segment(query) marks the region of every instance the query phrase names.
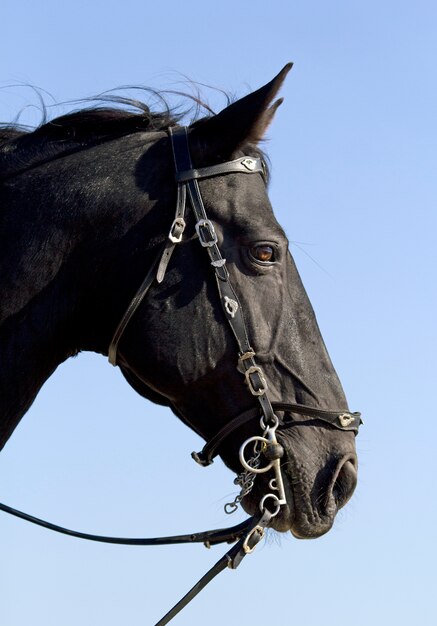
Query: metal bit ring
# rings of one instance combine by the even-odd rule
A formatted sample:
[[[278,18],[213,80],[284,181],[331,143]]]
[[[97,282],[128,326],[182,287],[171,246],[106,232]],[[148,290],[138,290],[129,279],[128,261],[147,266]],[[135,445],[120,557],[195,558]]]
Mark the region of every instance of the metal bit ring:
[[[276,495],[272,493],[268,493],[262,498],[259,505],[262,514],[263,513],[267,510],[270,512],[272,517],[275,517],[279,512],[282,505],[281,501],[280,500]],[[274,501],[275,507],[275,511],[271,512],[265,507],[265,503],[267,499],[271,499]]]
[[[274,461],[271,461],[267,466],[260,468],[256,468],[249,465],[244,456],[245,449],[248,444],[254,442],[261,442],[265,446],[269,444],[269,440],[264,437],[260,436],[253,436],[245,441],[240,447],[239,456],[240,461],[244,469],[252,473],[256,474],[260,474],[264,473],[268,471],[273,468]]]

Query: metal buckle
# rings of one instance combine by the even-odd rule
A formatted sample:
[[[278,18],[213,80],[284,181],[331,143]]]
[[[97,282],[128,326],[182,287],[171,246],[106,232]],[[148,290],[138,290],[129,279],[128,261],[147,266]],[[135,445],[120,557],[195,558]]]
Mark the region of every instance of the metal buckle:
[[[200,243],[203,247],[212,247],[217,243],[218,239],[213,224],[210,220],[206,219],[202,219],[197,222],[195,226],[196,231],[198,235]]]
[[[254,351],[250,350],[244,353],[239,355],[239,360],[242,361],[252,358],[256,356],[256,354]]]
[[[247,536],[243,543],[243,550],[245,554],[251,554],[255,549],[257,544],[261,541],[264,536],[264,529],[261,525],[256,525],[250,532]]]
[[[265,379],[264,375],[260,367],[256,366],[250,366],[245,372],[245,378],[248,385],[250,391],[252,395],[259,396],[264,395],[267,390],[267,383]],[[261,387],[259,389],[255,389],[251,377],[254,374],[258,374],[261,383]]]
[[[186,224],[185,220],[181,217],[176,217],[171,226],[168,237],[171,242],[175,244],[181,242],[184,230],[185,230]]]

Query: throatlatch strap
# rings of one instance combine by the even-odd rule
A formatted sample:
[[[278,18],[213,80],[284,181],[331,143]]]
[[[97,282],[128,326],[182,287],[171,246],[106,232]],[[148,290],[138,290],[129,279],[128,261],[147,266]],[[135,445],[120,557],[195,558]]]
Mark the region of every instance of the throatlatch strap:
[[[113,366],[117,366],[117,355],[118,345],[123,334],[127,326],[140,305],[156,277],[156,270],[161,254],[159,254],[154,260],[144,280],[140,286],[116,329],[108,349],[108,360]]]

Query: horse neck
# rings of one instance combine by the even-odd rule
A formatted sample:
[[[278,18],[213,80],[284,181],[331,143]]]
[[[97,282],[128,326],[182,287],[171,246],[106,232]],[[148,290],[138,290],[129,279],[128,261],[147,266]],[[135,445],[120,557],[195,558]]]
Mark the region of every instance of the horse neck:
[[[65,339],[60,329],[60,325],[56,323],[56,311],[54,311],[52,327],[47,327],[43,320],[45,316],[41,315],[40,306],[29,307],[15,319],[3,324],[0,330],[0,351],[2,363],[0,369],[0,449],[4,446],[21,418],[31,405],[41,387],[62,361],[70,355],[64,345]]]
[[[3,214],[0,235],[0,408],[0,450],[46,380],[63,360],[84,349],[105,353],[114,330],[160,244],[155,238],[168,227],[168,217],[160,202],[169,203],[158,181],[155,153],[146,159],[143,141],[134,136],[123,141],[124,151],[132,161],[125,159],[124,168],[114,166],[114,147],[107,145],[68,158],[68,162],[59,161],[37,171],[37,180],[23,176],[11,180],[0,188],[0,202]],[[146,173],[143,187],[133,177],[138,155],[142,156],[139,170]],[[94,176],[100,176],[97,194],[92,195]],[[156,242],[148,250],[147,241],[150,237]],[[107,186],[101,184],[102,177],[110,181]],[[102,168],[107,168],[107,176],[102,176]]]
[[[33,241],[28,232],[19,237],[15,221],[10,228],[2,228],[1,240],[15,243],[15,249],[13,255],[7,245],[3,250],[1,259],[0,286],[1,299],[0,310],[0,449],[4,445],[22,416],[32,403],[42,385],[61,362],[75,352],[72,318],[75,307],[75,293],[62,259],[65,249],[59,237],[53,247],[49,243],[53,235],[48,228],[45,239],[38,231]],[[29,246],[22,245],[22,241],[30,241]],[[27,230],[23,219],[23,231]]]

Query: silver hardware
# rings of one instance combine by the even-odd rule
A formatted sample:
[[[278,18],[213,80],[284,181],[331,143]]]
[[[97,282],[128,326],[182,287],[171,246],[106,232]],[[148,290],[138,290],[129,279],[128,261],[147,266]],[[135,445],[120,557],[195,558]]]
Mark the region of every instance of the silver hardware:
[[[216,232],[215,231],[213,223],[207,219],[201,219],[196,223],[195,228],[199,238],[200,244],[204,247],[211,247],[215,245],[218,241]],[[210,238],[211,239],[205,239],[204,234],[204,230],[206,230]]]
[[[177,217],[173,222],[170,229],[168,238],[171,242],[176,244],[181,242],[184,230],[185,230],[186,224],[185,220],[181,217]]]
[[[269,482],[269,488],[273,490],[273,491],[277,491],[278,490],[276,478],[272,478]]]
[[[226,312],[231,316],[229,317],[234,318],[236,313],[238,309],[238,302],[232,299],[227,296],[224,296],[224,305]]]
[[[250,359],[256,356],[255,352],[251,350],[249,350],[244,353],[240,354],[238,360],[237,365],[237,369],[240,373],[244,375],[246,370],[246,367],[244,363],[245,360]]]
[[[267,387],[267,383],[260,367],[256,366],[251,366],[246,370],[245,374],[245,378],[248,385],[251,393],[256,396],[260,396],[266,393]],[[255,373],[259,375],[262,387],[259,389],[255,389],[251,379],[251,375]]]
[[[285,505],[286,501],[285,490],[280,465],[280,459],[271,460],[265,467],[251,467],[245,458],[245,450],[247,445],[252,442],[261,443],[261,452],[268,444],[278,444],[276,436],[276,429],[279,421],[272,427],[268,427],[262,436],[254,436],[246,440],[240,448],[239,455],[240,462],[245,470],[255,474],[263,474],[273,469],[274,477],[269,482],[269,488],[277,492],[277,495],[273,493],[266,494],[259,504],[262,512],[266,498],[274,499],[277,505],[277,509],[272,515],[276,515],[279,511],[280,506]]]
[[[241,164],[245,167],[250,171],[252,171],[255,169],[256,165],[256,160],[247,157],[241,161]]]
[[[277,416],[275,414],[273,415],[274,419],[274,420],[273,424],[267,425],[265,424],[264,420],[264,416],[261,416],[260,421],[260,426],[263,431],[264,432],[268,430],[270,428],[276,430],[279,424],[279,420]]]
[[[212,261],[211,264],[214,268],[215,267],[219,268],[224,266],[226,263],[226,259],[218,259],[220,260]]]
[[[272,517],[276,516],[279,512],[281,506],[286,503],[285,497],[284,496],[284,500],[280,500],[276,495],[272,493],[267,493],[261,500],[260,505],[260,509],[263,514],[266,509],[265,504],[265,503],[268,499],[272,499],[275,505],[275,510],[271,513]]]
[[[259,468],[261,451],[257,449],[257,445],[255,443],[255,448],[254,455],[247,461],[247,465],[252,469],[250,470],[245,470],[238,475],[234,480],[234,484],[235,484],[241,487],[239,494],[235,497],[233,502],[225,504],[224,509],[225,513],[230,514],[234,513],[237,509],[243,498],[251,492],[256,478],[256,474],[252,472],[253,468]]]
[[[356,418],[349,413],[344,413],[340,415],[339,414],[338,419],[339,421],[341,426],[345,428],[349,426],[354,420]]]
[[[246,470],[251,472],[255,474],[260,474],[265,473],[271,469],[272,469],[274,465],[274,461],[272,461],[265,466],[260,468],[260,467],[255,468],[250,466],[244,457],[244,453],[247,445],[253,442],[260,442],[264,445],[261,446],[261,453],[270,441],[263,436],[257,435],[248,439],[241,445],[239,453],[239,458],[241,463]]]

